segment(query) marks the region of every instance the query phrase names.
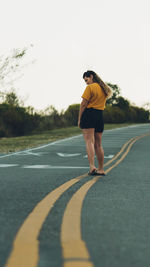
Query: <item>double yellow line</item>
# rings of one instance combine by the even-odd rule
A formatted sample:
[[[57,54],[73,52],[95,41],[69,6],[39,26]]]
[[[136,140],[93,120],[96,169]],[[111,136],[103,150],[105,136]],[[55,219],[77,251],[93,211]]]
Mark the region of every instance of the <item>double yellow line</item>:
[[[39,244],[38,237],[43,224],[55,203],[66,190],[85,177],[87,177],[87,173],[85,174],[70,180],[57,188],[51,192],[43,199],[39,202],[33,210],[28,216],[22,225],[17,234],[13,243],[13,247],[10,256],[7,261],[5,267],[37,267],[39,259]],[[83,201],[87,192],[96,182],[102,176],[98,176],[83,184],[79,189],[72,197],[68,203],[65,210],[61,227],[61,241],[62,251],[64,263],[64,267],[85,267],[92,267],[93,265],[90,260],[90,256],[85,243],[82,239],[81,230],[81,213]],[[120,163],[126,156],[135,142],[146,135],[141,136],[132,138],[126,143],[124,145],[116,156],[114,157],[103,166],[112,165],[105,172],[106,174]],[[116,161],[113,165],[110,164]]]

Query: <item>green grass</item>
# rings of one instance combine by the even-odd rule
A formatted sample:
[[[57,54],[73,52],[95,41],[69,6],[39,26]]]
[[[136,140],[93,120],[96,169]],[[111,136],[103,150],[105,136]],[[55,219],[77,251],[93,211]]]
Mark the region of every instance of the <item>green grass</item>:
[[[40,145],[55,141],[61,139],[68,137],[74,136],[75,135],[82,134],[82,132],[80,128],[76,127],[65,127],[67,128],[62,128],[51,130],[36,134],[32,135],[18,137],[4,138],[0,138],[0,153],[5,153],[14,152],[30,148],[40,146]],[[105,130],[110,129],[127,126],[130,125],[134,125],[132,124],[127,123],[123,123],[121,124],[105,124]]]

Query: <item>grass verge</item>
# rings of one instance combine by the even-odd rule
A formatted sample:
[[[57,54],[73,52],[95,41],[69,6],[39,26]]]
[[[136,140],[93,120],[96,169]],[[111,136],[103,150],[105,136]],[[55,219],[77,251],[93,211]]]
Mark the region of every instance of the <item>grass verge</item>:
[[[5,153],[14,152],[26,149],[35,147],[51,142],[68,137],[74,136],[75,135],[82,134],[82,132],[80,128],[76,127],[65,127],[67,128],[62,128],[51,130],[36,134],[25,136],[18,137],[2,138],[0,140],[0,153]],[[128,126],[130,125],[134,125],[136,124],[123,123],[121,124],[105,124],[105,130]]]

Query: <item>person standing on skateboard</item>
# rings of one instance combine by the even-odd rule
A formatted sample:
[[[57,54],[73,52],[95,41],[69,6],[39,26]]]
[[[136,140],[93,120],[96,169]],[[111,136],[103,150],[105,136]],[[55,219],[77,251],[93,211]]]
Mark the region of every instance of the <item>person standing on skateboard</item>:
[[[104,151],[102,145],[102,134],[104,129],[103,112],[107,98],[111,96],[112,92],[109,86],[104,83],[101,79],[94,71],[89,70],[83,73],[83,78],[87,85],[82,96],[83,99],[80,105],[79,115],[78,120],[78,125],[82,130],[83,135],[86,145],[87,154],[90,167],[89,175],[106,175],[103,168],[104,158]],[[95,152],[97,157],[98,163],[98,170],[95,166],[94,160]]]

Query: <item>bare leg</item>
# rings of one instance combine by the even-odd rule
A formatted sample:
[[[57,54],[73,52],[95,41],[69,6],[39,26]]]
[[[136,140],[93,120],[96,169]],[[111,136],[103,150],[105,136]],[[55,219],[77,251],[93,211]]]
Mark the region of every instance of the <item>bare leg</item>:
[[[92,128],[88,129],[82,129],[83,134],[86,145],[86,148],[89,162],[90,168],[90,172],[94,169],[96,169],[94,161],[95,152],[94,145],[94,129]]]
[[[104,173],[103,165],[104,163],[104,151],[101,143],[102,137],[102,133],[96,133],[94,134],[95,138],[95,144],[94,144],[96,156],[97,156],[98,164],[98,173]]]

